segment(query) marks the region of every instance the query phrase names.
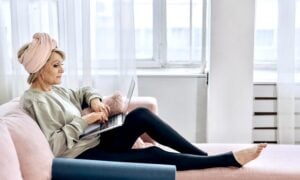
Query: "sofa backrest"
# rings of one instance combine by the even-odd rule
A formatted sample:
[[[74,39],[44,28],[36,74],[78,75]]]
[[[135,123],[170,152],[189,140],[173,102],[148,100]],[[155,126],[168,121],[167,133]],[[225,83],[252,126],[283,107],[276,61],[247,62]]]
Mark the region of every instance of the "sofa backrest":
[[[24,180],[46,180],[51,179],[51,169],[52,163],[54,156],[45,137],[35,121],[28,115],[24,111],[20,106],[18,99],[14,99],[9,102],[4,104],[0,106],[0,120],[7,128],[9,132],[15,148],[15,151],[12,150],[12,152],[16,152],[18,158],[22,176]],[[8,146],[4,148],[13,148],[12,146],[8,147]],[[0,147],[3,148],[3,146]]]
[[[12,140],[9,132],[5,124],[1,121],[0,122],[0,168],[1,166],[0,175],[0,179],[7,180],[22,180],[21,172],[20,170],[20,166],[15,148],[14,144]]]

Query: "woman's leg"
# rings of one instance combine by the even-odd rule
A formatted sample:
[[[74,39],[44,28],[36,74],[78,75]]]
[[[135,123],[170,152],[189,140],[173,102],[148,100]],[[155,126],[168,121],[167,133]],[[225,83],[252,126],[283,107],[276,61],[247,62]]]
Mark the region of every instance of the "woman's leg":
[[[141,107],[147,108],[149,110],[153,113],[157,115],[158,113],[158,108],[156,99],[152,97],[144,97],[138,96],[140,97],[133,97],[130,102],[128,108],[128,112],[130,112],[135,109]],[[141,138],[146,144],[151,145],[151,144],[155,145],[156,142],[146,133],[145,133],[140,136]]]
[[[137,108],[128,114],[126,118],[125,123],[120,127],[110,131],[101,134],[100,141],[100,147],[107,149],[114,150],[127,150],[131,148],[137,138],[142,134],[146,132],[148,134],[156,141],[161,144],[172,148],[182,153],[206,156],[207,154],[193,145],[180,135],[173,129],[159,118],[159,117],[152,113],[148,110],[144,108]]]
[[[83,159],[104,160],[115,161],[128,162],[147,163],[164,164],[175,165],[178,170],[201,169],[205,168],[218,167],[227,167],[231,166],[240,167],[242,166],[236,161],[234,156],[232,152],[226,153],[220,155],[210,156],[206,156],[187,154],[168,152],[161,149],[157,147],[151,147],[143,149],[131,149],[124,151],[112,151],[95,147],[84,152],[76,158],[79,159]]]

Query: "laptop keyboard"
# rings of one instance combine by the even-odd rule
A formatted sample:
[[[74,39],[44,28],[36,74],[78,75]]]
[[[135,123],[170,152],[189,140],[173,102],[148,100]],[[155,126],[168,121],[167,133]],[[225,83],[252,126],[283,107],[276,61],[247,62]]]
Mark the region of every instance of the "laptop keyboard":
[[[102,129],[114,126],[118,124],[118,119],[123,115],[115,115],[117,116],[110,117],[108,121],[104,123],[103,122],[100,126],[100,129]]]

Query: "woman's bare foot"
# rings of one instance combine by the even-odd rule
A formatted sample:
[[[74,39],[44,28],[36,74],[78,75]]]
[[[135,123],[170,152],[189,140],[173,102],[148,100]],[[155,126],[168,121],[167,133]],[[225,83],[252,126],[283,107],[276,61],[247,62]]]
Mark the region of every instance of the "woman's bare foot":
[[[257,145],[256,145],[253,147],[248,148],[244,149],[234,152],[233,153],[234,156],[238,163],[243,166],[244,165],[249,162],[255,159],[259,156],[262,151],[267,145],[266,143],[262,143]]]

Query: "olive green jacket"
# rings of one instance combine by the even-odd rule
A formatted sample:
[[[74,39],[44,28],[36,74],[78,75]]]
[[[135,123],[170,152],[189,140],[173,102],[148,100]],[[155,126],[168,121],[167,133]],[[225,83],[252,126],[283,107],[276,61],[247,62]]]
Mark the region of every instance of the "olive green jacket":
[[[100,143],[99,134],[85,139],[80,139],[79,137],[87,127],[88,125],[81,117],[82,105],[84,102],[90,105],[90,101],[94,98],[102,98],[94,89],[87,87],[81,88],[76,91],[56,86],[53,86],[52,90],[48,92],[41,91],[34,89],[30,89],[25,91],[21,99],[22,106],[37,123],[46,137],[55,156],[68,157],[74,158],[86,150],[96,146]]]

